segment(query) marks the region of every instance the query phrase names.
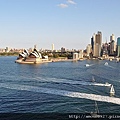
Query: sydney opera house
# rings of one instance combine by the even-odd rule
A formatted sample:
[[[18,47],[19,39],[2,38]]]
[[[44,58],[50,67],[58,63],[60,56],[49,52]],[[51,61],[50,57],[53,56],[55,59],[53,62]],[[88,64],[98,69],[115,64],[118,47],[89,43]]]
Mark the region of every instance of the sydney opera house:
[[[30,53],[25,49],[22,53],[20,53],[16,61],[15,60],[16,63],[27,64],[35,64],[39,63],[48,62],[48,56],[44,56],[42,57],[41,53],[38,52],[37,49],[33,48],[35,49]]]

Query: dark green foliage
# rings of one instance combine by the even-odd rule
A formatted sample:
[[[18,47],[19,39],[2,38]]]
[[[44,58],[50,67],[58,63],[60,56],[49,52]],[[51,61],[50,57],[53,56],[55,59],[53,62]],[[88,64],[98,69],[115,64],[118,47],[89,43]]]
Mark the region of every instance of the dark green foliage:
[[[4,53],[0,53],[0,56],[18,56],[20,54],[17,52],[2,52]]]

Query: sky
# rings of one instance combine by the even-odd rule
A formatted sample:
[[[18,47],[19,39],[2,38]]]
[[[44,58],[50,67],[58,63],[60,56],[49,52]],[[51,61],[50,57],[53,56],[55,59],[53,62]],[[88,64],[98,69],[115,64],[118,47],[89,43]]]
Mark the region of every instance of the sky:
[[[120,35],[120,0],[0,0],[0,48],[10,47],[11,48],[30,48],[37,44],[38,49],[39,48],[46,49],[51,49],[52,44],[54,44],[55,48],[55,49],[59,49],[63,47],[67,49],[85,49],[88,44],[90,44],[90,41],[93,34],[98,32],[99,31],[103,32],[102,33],[102,40],[103,44],[106,40],[109,41],[110,39],[110,35],[114,34],[115,36],[115,41]]]

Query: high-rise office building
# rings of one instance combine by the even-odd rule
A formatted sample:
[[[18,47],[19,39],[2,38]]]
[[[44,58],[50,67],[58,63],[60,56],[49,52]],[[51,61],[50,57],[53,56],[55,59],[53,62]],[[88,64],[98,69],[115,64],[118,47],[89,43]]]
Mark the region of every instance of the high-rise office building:
[[[101,48],[102,38],[102,34],[99,30],[98,33],[93,35],[93,39],[94,43],[93,48],[93,56],[96,57],[100,57],[101,55]]]
[[[114,55],[116,51],[116,46],[115,37],[113,33],[110,37],[110,55]]]
[[[90,56],[91,50],[91,44],[88,44],[86,50],[87,52],[87,56]]]
[[[91,48],[92,52],[91,50],[92,54],[94,54],[94,45],[95,37],[95,33],[94,33],[91,39]]]
[[[93,51],[94,47],[94,34],[91,39],[91,48]]]
[[[112,40],[110,43],[110,55],[114,55],[116,51],[116,42]]]
[[[117,56],[120,57],[120,37],[118,37],[117,40]]]

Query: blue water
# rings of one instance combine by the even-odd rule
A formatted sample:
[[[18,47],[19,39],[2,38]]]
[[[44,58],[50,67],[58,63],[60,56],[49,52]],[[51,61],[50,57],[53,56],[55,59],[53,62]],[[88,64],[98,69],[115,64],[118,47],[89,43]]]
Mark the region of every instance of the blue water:
[[[115,90],[115,98],[120,98],[120,63],[116,63],[115,61],[108,61],[108,65],[106,67],[104,64],[106,61],[94,60],[89,60],[74,62],[56,62],[41,64],[30,65],[26,64],[19,64],[15,63],[16,57],[0,57],[0,109],[0,113],[6,113],[10,112],[14,113],[18,112],[19,113],[46,113],[50,112],[67,113],[84,113],[94,111],[94,100],[91,99],[72,97],[64,95],[60,95],[59,91],[63,90],[75,93],[75,92],[92,94],[104,96],[109,96],[110,87],[102,86],[91,85],[85,84],[91,82],[92,77],[93,75],[97,83],[103,83],[107,82],[114,85]],[[120,105],[112,103],[101,101],[97,101],[98,106],[100,113],[120,113]],[[46,88],[52,91],[52,94],[48,92],[46,94]],[[90,64],[90,66],[86,68],[85,64]],[[37,89],[42,87],[43,91]],[[57,91],[57,95],[53,93]]]

